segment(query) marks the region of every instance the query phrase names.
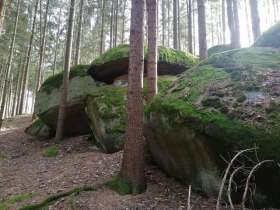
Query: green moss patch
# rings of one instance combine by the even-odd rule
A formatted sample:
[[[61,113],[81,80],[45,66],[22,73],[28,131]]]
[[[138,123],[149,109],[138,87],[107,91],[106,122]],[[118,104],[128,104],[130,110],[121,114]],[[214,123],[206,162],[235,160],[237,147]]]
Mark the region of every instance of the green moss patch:
[[[280,48],[280,22],[277,22],[276,24],[271,27],[265,32],[261,35],[260,35],[252,46],[253,47],[265,47]]]
[[[52,195],[43,201],[41,203],[28,205],[20,208],[19,210],[37,210],[45,208],[43,207],[48,207],[50,203],[54,202],[54,201],[59,199],[63,197],[71,196],[75,196],[79,194],[84,191],[91,191],[95,190],[95,188],[90,186],[81,186],[83,187],[79,187],[68,190],[70,191],[63,192],[53,195]]]
[[[53,76],[52,76],[45,80],[41,87],[41,91],[45,91],[45,92],[49,93],[53,90],[51,89],[56,89],[60,87],[62,85],[63,79],[63,72],[61,72],[57,74]],[[74,77],[83,77],[88,76],[87,71],[87,70],[89,66],[87,65],[78,65],[71,67],[69,74],[69,79],[71,79]]]
[[[0,209],[2,210],[6,210],[10,209],[10,208],[13,204],[22,202],[28,200],[29,200],[36,196],[36,194],[35,193],[31,193],[29,194],[21,194],[13,195],[4,199],[0,202]]]
[[[46,148],[42,153],[44,157],[56,157],[59,153],[59,149],[60,143],[55,143],[51,145]]]
[[[158,49],[158,62],[164,62],[175,63],[179,65],[190,67],[193,66],[198,63],[199,59],[195,56],[189,53],[181,51],[166,47],[159,46]],[[107,62],[109,62],[122,58],[129,57],[129,49],[130,51],[129,45],[125,44],[121,45],[118,45],[118,46],[107,51],[92,62],[91,65],[101,65]],[[144,49],[145,59],[147,58],[147,48],[146,45]]]

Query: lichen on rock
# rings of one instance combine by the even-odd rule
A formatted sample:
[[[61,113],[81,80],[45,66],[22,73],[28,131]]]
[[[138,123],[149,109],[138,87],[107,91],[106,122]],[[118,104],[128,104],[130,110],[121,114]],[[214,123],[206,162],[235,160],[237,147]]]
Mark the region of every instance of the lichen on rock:
[[[46,125],[40,118],[35,119],[37,120],[32,121],[30,125],[25,129],[25,133],[32,136],[36,137],[39,140],[45,140],[50,138],[54,136],[54,130],[53,130]]]

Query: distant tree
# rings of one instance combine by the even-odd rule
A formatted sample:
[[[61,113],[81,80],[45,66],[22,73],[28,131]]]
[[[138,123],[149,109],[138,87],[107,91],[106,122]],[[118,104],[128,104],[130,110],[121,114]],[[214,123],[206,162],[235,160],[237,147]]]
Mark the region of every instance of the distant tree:
[[[165,37],[166,23],[165,4],[165,0],[162,0],[162,6],[161,4],[162,8],[162,12],[161,10],[162,14],[162,46],[165,46]]]
[[[258,10],[258,0],[251,0],[249,2],[250,4],[251,16],[252,23],[252,27],[254,42],[260,34],[260,20]]]
[[[104,33],[105,17],[105,6],[107,2],[105,1],[107,0],[102,0],[102,10],[101,25],[100,40],[100,49],[99,53],[100,55],[103,54],[104,48]]]
[[[233,8],[234,20],[235,34],[236,48],[240,48],[240,36],[239,21],[238,7],[238,3],[237,0],[232,0],[233,2]]]
[[[148,74],[147,81],[147,88],[148,92],[147,96],[147,100],[149,103],[152,99],[157,93],[157,8],[157,0],[146,0],[147,11],[148,15],[148,49],[147,70]]]
[[[198,16],[198,28],[199,34],[198,32],[199,38],[199,56],[201,60],[204,60],[206,57],[207,59],[207,49],[206,34],[206,30],[205,13],[205,7],[204,0],[197,0]]]
[[[75,17],[75,0],[71,0],[69,16],[68,25],[67,39],[65,55],[64,68],[63,80],[61,92],[60,103],[59,112],[57,122],[56,132],[55,139],[60,141],[63,137],[64,127],[64,122],[66,114],[67,95],[68,91],[69,76],[71,61],[72,46],[73,34],[73,24]]]
[[[188,24],[188,51],[191,53],[193,53],[193,49],[192,36],[192,0],[187,0],[187,8]]]
[[[174,49],[178,49],[178,17],[177,4],[177,0],[173,0],[173,47]]]
[[[80,64],[80,58],[82,35],[83,18],[84,8],[84,0],[80,0],[79,16],[78,27],[76,43],[75,61],[75,65]]]
[[[226,13],[225,4],[225,0],[222,0],[222,10],[221,8],[222,12],[222,41],[224,45],[226,42]]]
[[[4,113],[5,105],[6,105],[6,109],[8,109],[10,104],[6,104],[6,98],[9,96],[9,102],[11,95],[11,90],[9,95],[8,94],[8,90],[9,84],[11,89],[11,79],[10,77],[13,59],[14,53],[15,42],[17,33],[18,19],[19,15],[20,3],[21,0],[18,0],[17,5],[17,13],[15,19],[14,25],[13,36],[11,41],[9,57],[6,75],[5,78],[4,86],[3,91],[1,104],[0,111],[0,128],[1,130],[3,120],[4,118]]]
[[[237,48],[236,36],[236,32],[234,20],[233,7],[233,0],[227,0],[227,10],[228,24],[230,32],[230,35],[231,45],[233,49]]]
[[[4,20],[6,8],[6,0],[0,0],[0,35],[1,37],[1,33]]]
[[[121,178],[124,183],[129,186],[131,192],[139,193],[144,191],[146,188],[146,182],[144,172],[144,149],[145,143],[143,135],[143,104],[142,89],[143,81],[144,59],[143,33],[144,15],[144,7],[145,3],[144,0],[132,0],[131,15],[130,40],[129,70],[128,81],[127,106],[127,116],[125,134],[125,138],[121,174]]]

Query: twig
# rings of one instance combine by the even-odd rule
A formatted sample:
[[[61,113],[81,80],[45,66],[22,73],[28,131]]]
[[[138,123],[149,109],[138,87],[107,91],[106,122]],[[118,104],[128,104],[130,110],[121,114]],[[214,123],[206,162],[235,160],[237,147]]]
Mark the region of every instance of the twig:
[[[191,185],[189,185],[188,195],[188,199],[187,210],[190,210],[191,208],[190,204],[191,196]]]

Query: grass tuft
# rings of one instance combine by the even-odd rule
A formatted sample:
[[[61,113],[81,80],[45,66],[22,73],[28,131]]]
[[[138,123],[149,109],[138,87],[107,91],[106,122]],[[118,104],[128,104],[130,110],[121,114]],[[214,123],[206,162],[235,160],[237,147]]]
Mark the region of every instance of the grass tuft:
[[[28,200],[32,198],[37,195],[35,193],[32,193],[28,194],[23,194],[13,195],[7,198],[6,198],[1,202],[0,203],[0,210],[3,210],[10,209],[10,206],[16,203],[22,202],[23,201]]]
[[[42,152],[44,153],[42,153],[44,157],[55,157],[59,154],[58,150],[60,145],[59,143],[55,143],[51,145]]]
[[[126,195],[131,193],[130,188],[130,186],[123,181],[119,176],[116,176],[106,182],[105,185],[111,189],[115,191],[120,195]]]

